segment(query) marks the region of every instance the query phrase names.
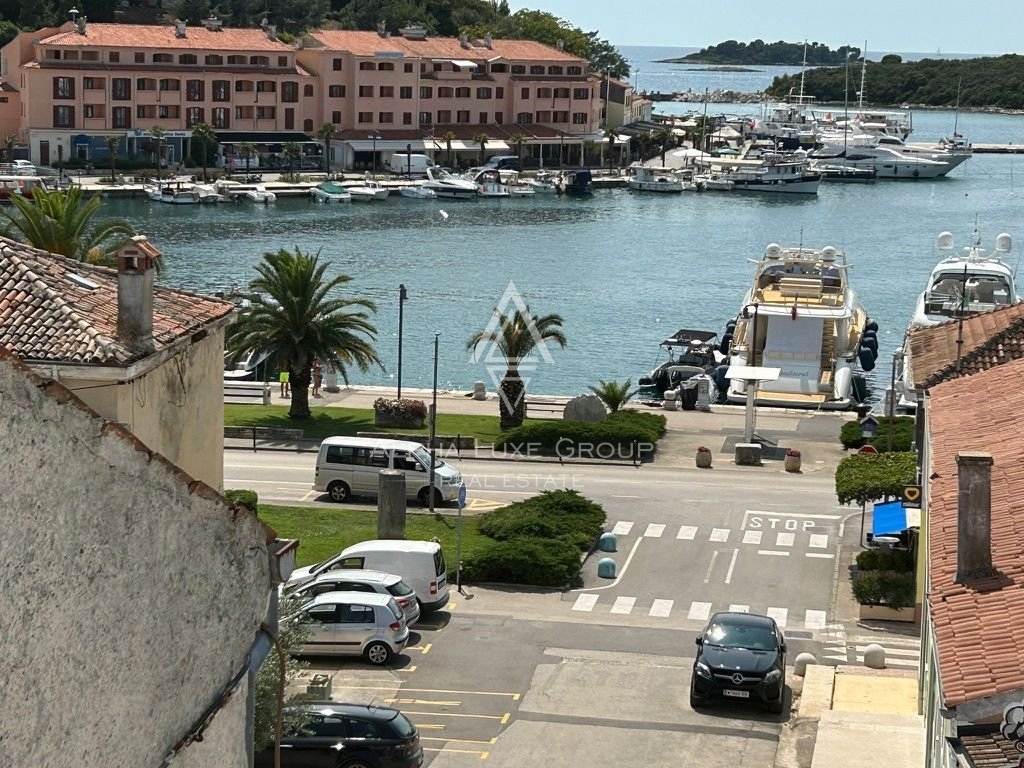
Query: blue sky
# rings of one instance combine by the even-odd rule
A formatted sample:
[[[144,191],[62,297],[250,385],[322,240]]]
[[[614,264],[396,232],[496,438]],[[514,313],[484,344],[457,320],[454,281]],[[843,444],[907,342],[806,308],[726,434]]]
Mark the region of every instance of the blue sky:
[[[586,31],[598,30],[601,37],[617,45],[645,45],[701,47],[731,39],[743,42],[755,40],[797,42],[805,39],[835,48],[845,43],[862,47],[866,39],[869,51],[1001,54],[1024,51],[1020,27],[1015,21],[1014,3],[1003,0],[976,0],[967,4],[960,0],[864,0],[841,3],[815,1],[775,3],[758,0],[737,0],[731,3],[672,0],[542,0],[536,3],[508,0],[513,11],[525,8],[547,11]]]

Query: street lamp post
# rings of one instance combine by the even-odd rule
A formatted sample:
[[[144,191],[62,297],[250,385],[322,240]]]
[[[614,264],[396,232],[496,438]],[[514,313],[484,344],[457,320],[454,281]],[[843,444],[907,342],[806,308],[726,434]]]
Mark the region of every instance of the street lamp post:
[[[370,138],[373,142],[372,154],[373,156],[373,175],[375,179],[377,170],[376,142],[381,137],[377,131],[373,131],[368,138]]]
[[[405,285],[400,283],[399,310],[398,341],[397,385],[397,398],[401,400],[402,394],[402,364],[403,342],[403,325],[404,303],[407,299],[407,291]]]
[[[439,333],[435,331],[433,367],[433,390],[429,436],[430,458],[431,462],[429,474],[429,511],[432,516],[435,511],[435,498],[436,494],[435,483],[436,448],[437,389]]]
[[[757,385],[757,380],[749,379],[746,386],[744,443],[753,443],[755,428],[755,404]],[[747,342],[747,356],[746,365],[750,367],[755,366],[757,321],[759,304],[754,303],[743,307],[742,312],[743,317],[750,322],[750,331]],[[751,305],[753,309],[752,320],[750,310]]]

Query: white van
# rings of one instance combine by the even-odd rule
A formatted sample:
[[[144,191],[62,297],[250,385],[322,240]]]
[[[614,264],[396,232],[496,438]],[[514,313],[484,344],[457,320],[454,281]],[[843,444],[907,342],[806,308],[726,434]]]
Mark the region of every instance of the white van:
[[[353,545],[336,555],[321,563],[294,570],[289,579],[289,584],[307,581],[329,571],[344,569],[374,570],[399,575],[405,583],[414,590],[422,611],[426,613],[438,610],[446,605],[449,599],[446,563],[440,544],[433,541],[407,540],[370,540]]]
[[[410,154],[398,151],[392,154],[389,160],[388,169],[393,173],[415,177],[425,177],[427,169],[435,164],[430,157],[424,154]]]
[[[333,502],[343,502],[354,496],[374,496],[378,493],[379,473],[381,469],[399,469],[405,472],[407,498],[416,500],[424,506],[429,505],[429,482],[430,452],[418,442],[384,439],[349,437],[328,437],[322,443],[318,453],[313,490],[327,493]],[[457,500],[462,479],[461,475],[455,468],[438,458],[434,470],[435,504]]]

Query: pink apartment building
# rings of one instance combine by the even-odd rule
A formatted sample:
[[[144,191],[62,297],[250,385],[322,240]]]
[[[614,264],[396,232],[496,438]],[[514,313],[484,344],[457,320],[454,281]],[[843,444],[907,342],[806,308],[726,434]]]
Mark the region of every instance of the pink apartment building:
[[[306,142],[304,152],[317,156],[323,146],[316,133],[327,122],[338,132],[331,144],[332,168],[370,167],[374,159],[382,164],[393,152],[446,153],[449,133],[453,151],[474,163],[480,150],[473,137],[487,134],[486,155],[514,152],[508,140],[517,135],[524,137],[524,155],[549,163],[578,160],[583,140],[601,143],[605,109],[600,76],[589,71],[587,61],[534,41],[431,38],[419,27],[404,28],[400,37],[383,32],[315,31],[289,45],[278,39],[272,24],[263,29],[228,29],[212,18],[202,26],[95,24],[79,19],[65,25],[22,34],[0,51],[0,135],[18,134],[36,163],[55,166],[61,158],[98,159],[107,157],[106,137],[119,138],[119,156],[144,156],[153,151],[152,126],[164,128],[164,158],[170,165],[188,154],[186,145],[195,122],[213,125],[225,157],[232,160],[241,141],[254,142],[262,157],[279,153],[285,141]]]

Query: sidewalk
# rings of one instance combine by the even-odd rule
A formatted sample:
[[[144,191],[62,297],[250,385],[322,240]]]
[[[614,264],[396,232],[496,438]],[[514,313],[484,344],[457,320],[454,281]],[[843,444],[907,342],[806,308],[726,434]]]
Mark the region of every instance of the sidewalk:
[[[839,441],[839,432],[843,422],[855,417],[852,413],[821,412],[761,407],[757,409],[756,435],[766,441],[763,453],[764,467],[735,467],[733,463],[734,445],[744,439],[745,408],[734,405],[715,405],[709,411],[669,411],[631,403],[630,408],[660,413],[667,418],[667,434],[660,440],[653,466],[693,467],[697,448],[704,445],[713,451],[715,467],[760,472],[780,472],[785,449],[796,448],[802,452],[802,473],[832,472],[846,454]],[[397,393],[393,387],[341,387],[337,392],[324,391],[322,398],[310,398],[310,408],[339,407],[370,409],[378,397],[394,398]],[[498,398],[491,392],[485,401],[474,400],[470,392],[446,391],[437,392],[437,410],[444,414],[497,416]],[[316,450],[314,441],[268,441],[260,441],[259,447],[268,450]],[[429,405],[432,398],[432,390],[403,388],[403,396],[423,400]],[[272,382],[271,404],[281,406],[290,405],[290,399],[281,397],[279,386]],[[225,439],[225,447],[251,448],[251,440]],[[544,396],[545,400],[568,402],[569,397]]]

